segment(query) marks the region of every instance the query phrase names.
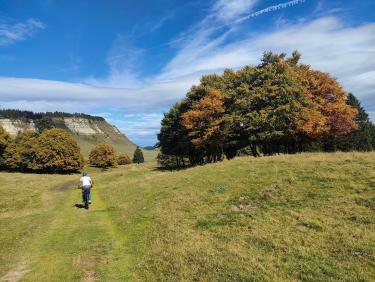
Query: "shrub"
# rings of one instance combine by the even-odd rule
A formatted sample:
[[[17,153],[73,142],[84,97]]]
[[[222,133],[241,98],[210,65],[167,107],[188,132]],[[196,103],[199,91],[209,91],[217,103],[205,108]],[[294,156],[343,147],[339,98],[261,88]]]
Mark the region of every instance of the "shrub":
[[[133,158],[133,163],[137,163],[137,164],[145,162],[144,161],[144,157],[142,151],[138,145],[134,153]]]
[[[132,161],[128,155],[127,154],[123,154],[119,156],[117,160],[118,164],[120,165],[124,165],[131,164],[132,162]]]
[[[80,149],[77,142],[74,139],[66,130],[58,128],[44,130],[32,147],[33,152],[35,153],[35,157],[30,166],[32,169],[47,172],[69,172],[81,170],[83,166],[83,158],[80,153]]]
[[[112,167],[117,165],[117,160],[115,150],[113,146],[109,144],[98,144],[91,150],[89,158],[89,163],[94,166],[103,168]]]

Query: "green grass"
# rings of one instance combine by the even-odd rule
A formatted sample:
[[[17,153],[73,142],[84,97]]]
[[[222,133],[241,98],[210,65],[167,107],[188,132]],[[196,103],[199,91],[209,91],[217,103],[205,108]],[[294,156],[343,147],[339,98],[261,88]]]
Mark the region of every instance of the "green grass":
[[[79,191],[74,189],[73,181],[79,176],[33,175],[0,173],[0,228],[0,277],[20,277],[22,281],[127,281],[213,281],[280,281],[291,280],[314,281],[374,281],[375,274],[375,153],[337,153],[333,154],[307,154],[258,158],[245,157],[210,165],[178,171],[159,171],[151,163],[121,167],[104,172],[92,168],[90,172],[96,183],[93,193],[94,203],[88,211],[74,207],[79,201]],[[16,197],[21,186],[23,193]]]

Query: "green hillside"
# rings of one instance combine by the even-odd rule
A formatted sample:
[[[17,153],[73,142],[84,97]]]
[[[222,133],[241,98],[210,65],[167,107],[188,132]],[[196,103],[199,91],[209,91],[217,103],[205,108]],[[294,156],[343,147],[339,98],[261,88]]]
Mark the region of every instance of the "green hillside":
[[[0,173],[0,213],[0,278],[27,281],[252,281],[373,281],[375,277],[375,188],[375,153],[334,153],[330,154],[305,154],[256,158],[246,157],[179,171],[163,171],[156,168],[153,163],[121,167],[104,172],[90,168],[89,172],[96,183],[93,192],[93,203],[88,211],[73,206],[80,201],[80,192],[74,188],[80,175],[37,175]]]

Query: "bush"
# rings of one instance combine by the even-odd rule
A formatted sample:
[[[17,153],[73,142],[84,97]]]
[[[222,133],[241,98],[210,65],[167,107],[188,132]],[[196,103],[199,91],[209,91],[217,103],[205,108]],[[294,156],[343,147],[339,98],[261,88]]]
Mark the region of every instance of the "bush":
[[[113,146],[109,144],[98,144],[91,150],[89,158],[89,163],[94,166],[104,168],[117,166],[117,160],[115,150]]]
[[[117,160],[117,163],[120,165],[127,165],[132,163],[132,161],[128,155],[127,154],[123,154],[119,156]]]
[[[80,149],[77,143],[71,135],[65,130],[58,128],[44,130],[32,147],[32,150],[35,156],[30,166],[31,169],[48,172],[69,172],[81,170],[83,166],[83,158],[80,153]]]
[[[145,162],[144,161],[144,157],[142,151],[138,145],[134,153],[133,158],[133,163],[137,163],[137,164]]]

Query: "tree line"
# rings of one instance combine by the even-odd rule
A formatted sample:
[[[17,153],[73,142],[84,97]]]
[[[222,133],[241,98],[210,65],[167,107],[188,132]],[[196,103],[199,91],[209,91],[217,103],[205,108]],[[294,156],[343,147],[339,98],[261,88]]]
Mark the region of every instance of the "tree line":
[[[289,58],[284,54],[264,53],[259,66],[247,66],[237,71],[226,69],[222,75],[207,75],[202,77],[199,85],[193,86],[182,101],[174,105],[164,116],[158,136],[158,146],[161,152],[158,157],[159,163],[165,166],[180,166],[201,164],[219,161],[226,157],[230,159],[240,154],[249,154],[255,156],[283,153],[289,154],[307,151],[333,151],[337,150],[348,151],[367,151],[375,149],[375,129],[367,114],[353,94],[348,95],[336,79],[327,73],[322,72],[300,62],[301,55],[296,50]]]
[[[16,137],[11,137],[0,125],[0,170],[7,170],[25,172],[52,173],[67,173],[80,171],[85,166],[86,162],[81,154],[79,145],[70,133],[63,129],[59,128],[45,129],[41,134],[28,130],[24,132],[19,132]],[[117,155],[113,146],[109,144],[98,144],[92,148],[88,163],[93,166],[103,168],[112,167],[133,163],[128,155],[124,154]],[[134,163],[140,163],[144,162],[143,154],[138,146],[134,153],[133,160]]]
[[[87,119],[103,121],[106,120],[102,117],[98,116],[94,116],[82,113],[69,113],[56,111],[54,112],[38,112],[26,111],[14,109],[0,109],[0,117],[2,118],[17,119],[24,119],[31,120],[40,119],[44,117],[68,117],[87,118]]]

